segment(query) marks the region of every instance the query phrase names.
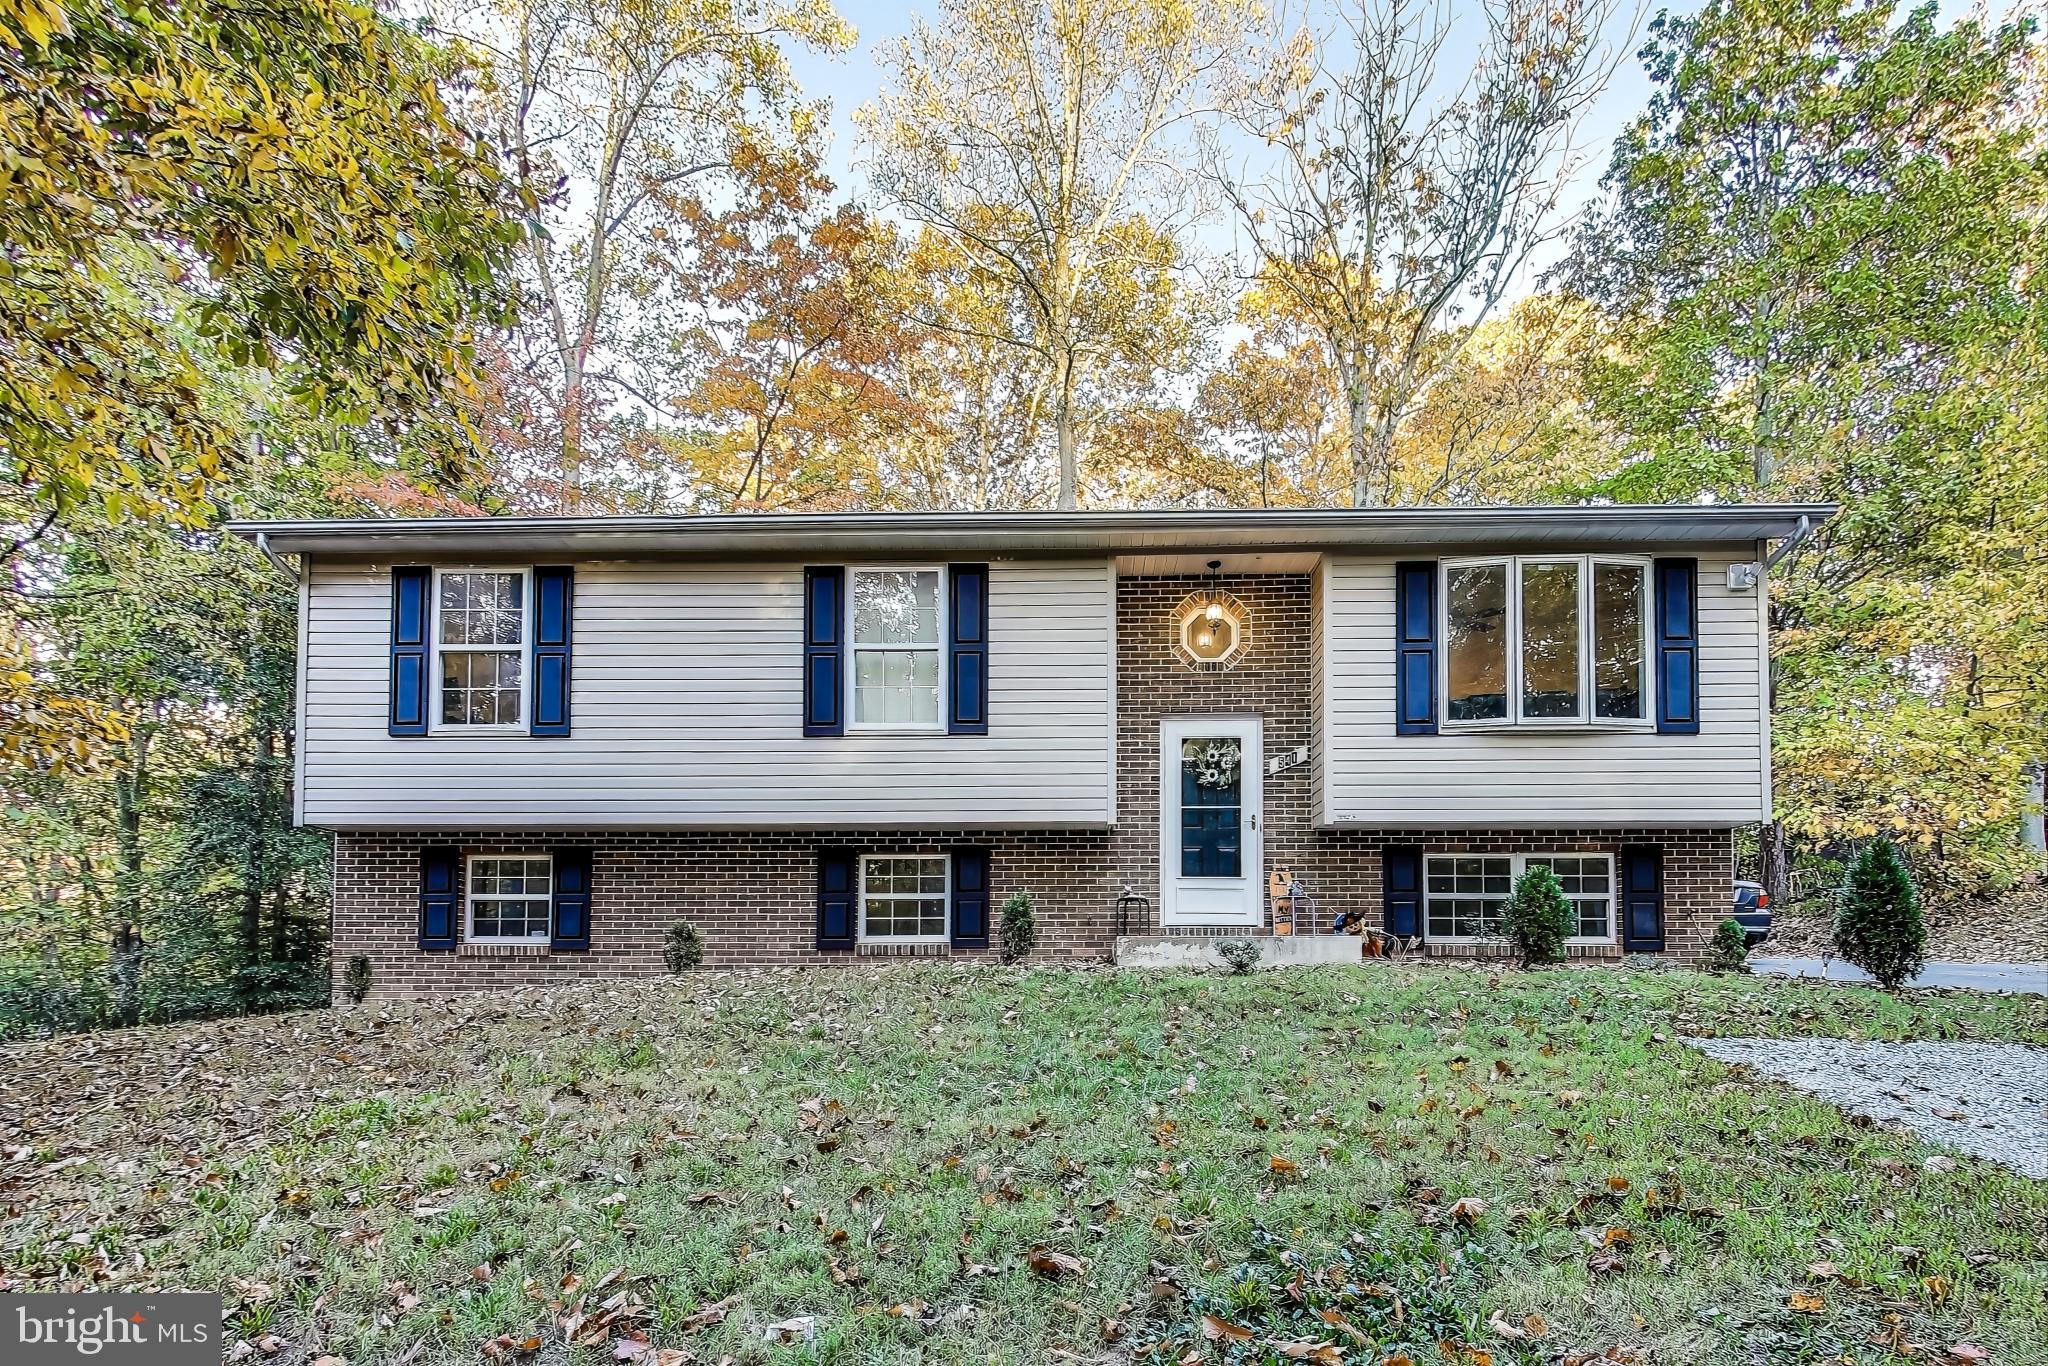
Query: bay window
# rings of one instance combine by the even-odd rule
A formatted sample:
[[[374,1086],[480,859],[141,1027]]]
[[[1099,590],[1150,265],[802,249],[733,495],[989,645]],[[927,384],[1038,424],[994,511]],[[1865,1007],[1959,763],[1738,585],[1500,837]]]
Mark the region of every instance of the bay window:
[[[1650,561],[1638,558],[1594,556],[1528,556],[1449,561],[1443,565],[1444,721],[1448,727],[1649,724]]]

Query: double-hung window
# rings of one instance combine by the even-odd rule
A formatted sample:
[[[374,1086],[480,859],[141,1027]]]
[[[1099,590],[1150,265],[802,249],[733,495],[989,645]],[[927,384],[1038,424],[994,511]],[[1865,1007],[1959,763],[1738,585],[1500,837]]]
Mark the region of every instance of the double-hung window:
[[[1446,561],[1443,567],[1444,723],[1448,728],[1468,727],[1593,725],[1626,727],[1651,725],[1650,560],[1635,557],[1531,556]]]
[[[1430,940],[1455,942],[1494,937],[1501,933],[1501,910],[1516,880],[1531,867],[1548,867],[1556,874],[1575,913],[1575,929],[1567,942],[1577,944],[1612,943],[1614,919],[1614,865],[1608,854],[1529,854],[1525,855],[1432,855],[1427,858],[1425,890],[1425,931]]]
[[[465,940],[478,943],[545,943],[549,940],[553,891],[552,857],[542,854],[476,855],[468,858]]]
[[[897,856],[865,855],[861,862],[860,891],[860,939],[900,943],[943,942],[948,938],[949,860],[946,856]]]
[[[944,730],[942,647],[944,632],[942,600],[943,572],[937,568],[890,568],[854,568],[849,571],[852,628],[851,723],[852,729]]]
[[[526,654],[529,638],[528,573],[517,569],[454,569],[436,571],[433,638],[439,697],[435,714],[435,729],[512,728],[524,725],[526,713]]]

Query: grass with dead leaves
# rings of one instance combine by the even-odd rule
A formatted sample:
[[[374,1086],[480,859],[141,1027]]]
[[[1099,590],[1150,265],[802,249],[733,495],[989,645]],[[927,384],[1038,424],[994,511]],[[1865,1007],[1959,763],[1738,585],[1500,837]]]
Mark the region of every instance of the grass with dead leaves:
[[[1692,1053],[1685,1034],[2048,1040],[2048,1002],[1684,975],[1583,970],[1499,975],[1430,966],[1303,970],[1247,978],[928,965],[844,971],[730,973],[132,1031],[18,1046],[0,1053],[0,1276],[8,1288],[221,1288],[233,1358],[371,1363],[683,1361],[1577,1362],[2042,1361],[2048,1336],[2048,1187],[1971,1157],[1932,1163],[1917,1141]]]

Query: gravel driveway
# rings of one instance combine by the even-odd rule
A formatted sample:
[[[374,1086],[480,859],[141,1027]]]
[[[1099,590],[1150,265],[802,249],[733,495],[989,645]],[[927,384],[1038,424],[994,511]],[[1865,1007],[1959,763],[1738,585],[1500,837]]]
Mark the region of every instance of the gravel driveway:
[[[1927,1141],[1995,1160],[2029,1177],[2048,1179],[2048,1049],[2010,1043],[1970,1042],[1891,1043],[1818,1039],[1719,1039],[1687,1039],[1692,1046],[1726,1063],[1741,1064],[1871,1119],[1907,1125]]]

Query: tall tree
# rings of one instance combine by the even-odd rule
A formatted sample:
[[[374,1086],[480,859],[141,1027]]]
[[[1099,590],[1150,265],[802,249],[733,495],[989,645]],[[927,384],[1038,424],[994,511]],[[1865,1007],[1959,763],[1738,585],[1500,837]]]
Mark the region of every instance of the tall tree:
[[[1044,366],[1059,472],[1058,507],[1078,506],[1084,388],[1112,363],[1152,364],[1161,341],[1122,307],[1123,284],[1178,269],[1180,217],[1191,201],[1171,143],[1201,106],[1250,9],[1243,0],[943,0],[937,24],[915,21],[910,33],[882,56],[893,85],[860,119],[879,156],[874,183],[890,204],[913,221],[937,228],[984,265],[1009,277],[1030,309],[1024,325],[989,334]]]
[[[1845,508],[1780,573],[1772,607],[1784,708],[1776,727],[1780,814],[1793,832],[1821,844],[1884,831],[1955,883],[2012,873],[2022,769],[2042,755],[2047,708],[2038,620],[2022,626],[2009,607],[2048,596],[2048,561],[2041,557],[2044,396],[2028,367],[2048,339],[2042,294],[2048,171],[2038,127],[2011,114],[2039,57],[2029,24],[1940,23],[1932,4],[1899,16],[1890,0],[1715,0],[1691,17],[1660,17],[1645,52],[1657,95],[1614,150],[1614,207],[1579,242],[1570,277],[1620,321],[1615,344],[1592,367],[1593,396],[1624,441],[1625,464],[1594,491],[1635,500],[1758,495],[1840,500]]]
[[[294,0],[258,7],[211,0],[175,5],[24,0],[0,24],[0,399],[0,457],[10,478],[0,495],[1,553],[23,592],[22,548],[76,512],[194,522],[206,515],[210,486],[239,465],[243,427],[206,393],[213,372],[268,371],[274,396],[337,424],[372,422],[391,432],[433,430],[452,451],[465,447],[458,401],[473,379],[472,331],[509,316],[502,271],[521,233],[493,153],[450,113],[446,94],[464,73],[458,56],[369,9],[332,0]],[[18,612],[0,623],[0,758],[40,766],[83,762],[121,732],[120,718],[46,689],[38,660],[48,644],[21,635]]]
[[[771,159],[750,156],[737,168],[739,196],[728,206],[688,205],[680,232],[648,255],[648,273],[667,273],[700,296],[703,316],[674,342],[692,385],[675,403],[681,412],[711,424],[695,457],[701,473],[728,507],[760,509],[819,508],[886,501],[884,468],[889,453],[910,444],[926,418],[900,390],[897,363],[907,342],[900,314],[886,304],[882,280],[900,264],[895,234],[853,205],[829,206],[832,185],[809,153]]]
[[[539,325],[522,358],[551,390],[562,509],[578,507],[597,429],[630,433],[638,428],[613,420],[621,404],[661,416],[676,388],[668,350],[628,344],[658,314],[669,333],[688,325],[695,299],[671,292],[672,278],[641,269],[648,255],[680,228],[679,218],[749,157],[774,156],[813,134],[818,111],[803,103],[788,71],[785,42],[833,52],[851,45],[852,33],[827,0],[501,0],[487,8],[447,5],[439,21],[491,56],[493,91],[479,105],[511,156],[517,182],[546,211],[522,258]]]
[[[1448,0],[1366,0],[1323,40],[1305,31],[1284,37],[1267,67],[1234,93],[1233,122],[1258,151],[1234,155],[1212,148],[1211,167],[1253,247],[1266,288],[1287,291],[1322,332],[1339,382],[1354,506],[1368,506],[1395,497],[1394,450],[1400,429],[1430,385],[1459,355],[1461,340],[1502,302],[1533,249],[1557,230],[1578,121],[1603,88],[1615,59],[1600,37],[1617,10],[1613,0],[1480,0],[1478,22],[1483,31],[1473,69],[1448,99],[1442,57],[1455,25]]]

